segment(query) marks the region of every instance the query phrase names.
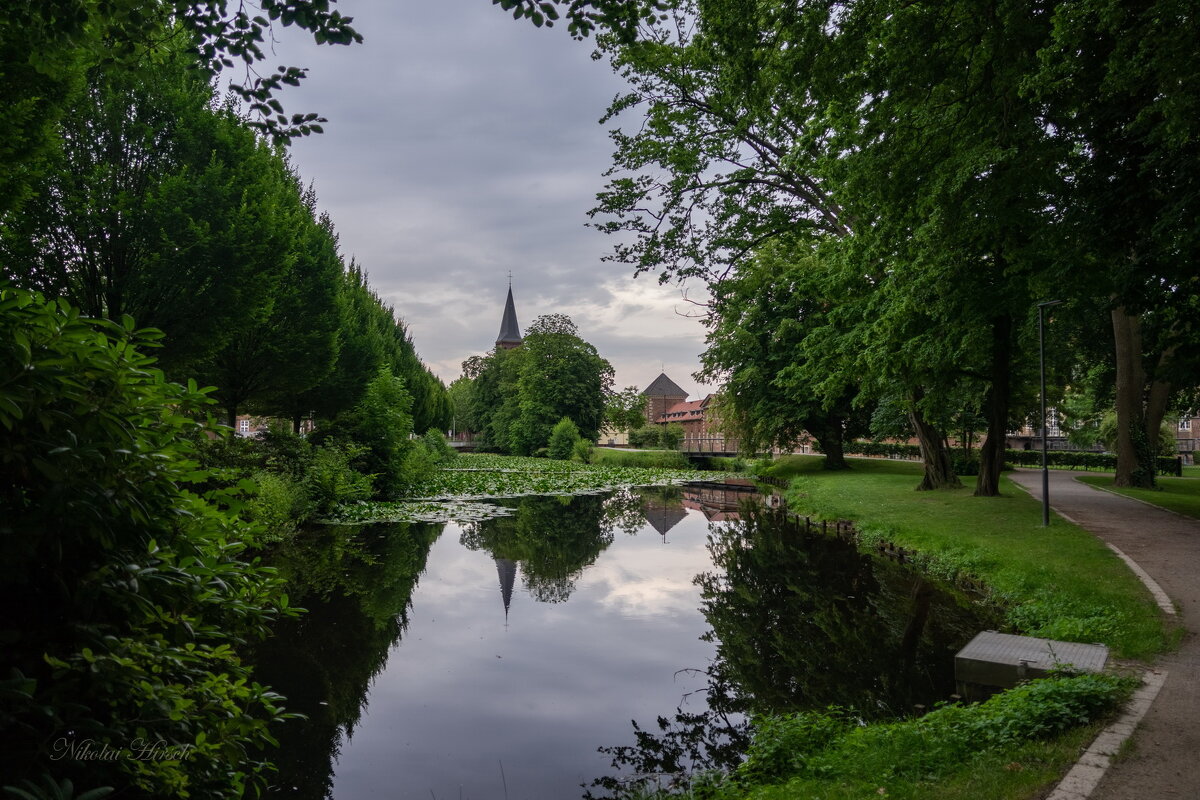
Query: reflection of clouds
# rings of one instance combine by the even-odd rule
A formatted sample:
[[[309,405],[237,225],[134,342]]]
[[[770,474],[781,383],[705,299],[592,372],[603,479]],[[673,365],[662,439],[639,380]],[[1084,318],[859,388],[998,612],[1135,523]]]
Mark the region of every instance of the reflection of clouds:
[[[715,646],[698,638],[709,628],[699,609],[699,589],[690,583],[696,574],[710,569],[704,520],[693,512],[671,530],[668,545],[648,525],[638,536],[618,537],[579,578],[577,589],[564,604],[537,603],[521,588],[514,592],[507,626],[495,561],[487,551],[469,551],[459,543],[460,527],[451,524],[431,549],[427,569],[414,593],[409,627],[372,686],[364,715],[337,761],[334,795],[341,800],[381,797],[417,798],[462,796],[495,797],[504,795],[497,764],[503,763],[510,797],[577,797],[579,785],[608,772],[608,761],[596,748],[629,742],[631,718],[651,725],[656,715],[671,715],[687,693],[704,688],[704,677],[679,670],[708,667]],[[688,699],[688,710],[702,710],[703,694]]]

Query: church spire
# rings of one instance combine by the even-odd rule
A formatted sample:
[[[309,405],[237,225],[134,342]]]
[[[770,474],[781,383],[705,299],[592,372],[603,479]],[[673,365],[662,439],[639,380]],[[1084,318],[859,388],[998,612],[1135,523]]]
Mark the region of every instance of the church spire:
[[[511,349],[521,345],[522,339],[517,321],[513,298],[510,275],[510,282],[500,332],[495,343],[497,349]]]

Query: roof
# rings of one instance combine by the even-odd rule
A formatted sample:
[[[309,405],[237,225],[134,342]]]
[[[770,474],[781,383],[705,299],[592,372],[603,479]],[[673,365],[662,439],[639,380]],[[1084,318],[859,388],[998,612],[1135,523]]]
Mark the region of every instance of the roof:
[[[704,419],[707,408],[712,398],[711,394],[702,399],[677,403],[665,410],[655,421],[665,422],[678,421],[683,421],[691,419]]]
[[[641,394],[652,397],[675,397],[686,398],[689,394],[676,384],[662,372]]]
[[[510,285],[503,314],[501,328],[496,341],[496,345],[505,344],[520,344],[522,340],[517,320],[511,287]]]

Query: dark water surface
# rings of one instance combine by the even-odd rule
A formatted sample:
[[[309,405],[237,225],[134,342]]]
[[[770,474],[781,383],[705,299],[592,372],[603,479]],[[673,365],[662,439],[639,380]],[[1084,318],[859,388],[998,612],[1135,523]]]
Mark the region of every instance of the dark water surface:
[[[308,616],[284,624],[256,654],[259,678],[289,697],[288,708],[308,715],[281,730],[276,791],[283,796],[322,798],[575,798],[629,772],[672,773],[701,761],[727,767],[745,742],[744,712],[849,706],[866,716],[904,714],[953,692],[952,654],[987,623],[970,604],[938,591],[900,564],[861,555],[849,542],[809,533],[772,510],[735,512],[741,494],[709,489],[646,490],[570,498],[537,497],[505,502],[516,515],[469,525],[396,525],[315,532],[282,556],[280,566],[304,592]]]

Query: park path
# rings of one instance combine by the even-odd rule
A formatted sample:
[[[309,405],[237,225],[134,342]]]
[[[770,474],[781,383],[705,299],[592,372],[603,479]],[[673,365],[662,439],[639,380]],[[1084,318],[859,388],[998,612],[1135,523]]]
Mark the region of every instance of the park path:
[[[1091,800],[1195,800],[1200,797],[1200,522],[1140,502],[1082,484],[1074,477],[1087,473],[1051,470],[1049,492],[1052,509],[1124,552],[1159,584],[1176,606],[1185,635],[1178,650],[1161,657],[1153,666],[1167,672],[1167,681],[1134,734],[1132,753],[1116,761],[1091,796]],[[1018,470],[1009,475],[1041,500],[1041,471]]]

